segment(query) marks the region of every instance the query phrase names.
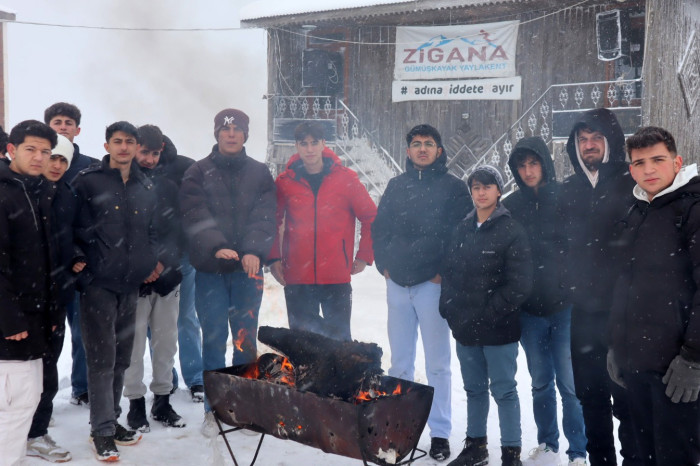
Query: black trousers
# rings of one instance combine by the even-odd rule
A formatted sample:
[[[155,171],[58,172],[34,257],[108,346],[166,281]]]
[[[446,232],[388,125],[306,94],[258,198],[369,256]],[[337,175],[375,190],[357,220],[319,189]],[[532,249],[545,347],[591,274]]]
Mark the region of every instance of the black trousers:
[[[575,306],[572,311],[571,334],[571,354],[576,394],[582,405],[590,466],[617,465],[614,440],[613,415],[620,421],[618,433],[623,461],[623,466],[635,466],[645,464],[640,460],[625,391],[610,379],[607,370],[607,354],[608,348],[606,342],[608,313],[604,312],[593,313],[578,310]]]
[[[673,465],[678,466],[696,466],[700,461],[700,400],[688,403],[673,403],[665,394],[666,386],[662,381],[663,374],[652,372],[624,374],[631,416],[634,424],[637,443],[640,449],[640,456],[645,459],[643,464],[651,466]]]
[[[58,391],[59,379],[57,367],[57,363],[63,347],[65,332],[65,328],[57,328],[56,331],[52,332],[49,341],[49,349],[46,355],[42,358],[43,370],[43,391],[38,405],[33,417],[32,424],[27,438],[36,438],[47,434],[49,425],[53,410],[53,400]]]
[[[311,285],[288,285],[284,288],[290,329],[306,330],[339,340],[351,340],[351,333],[350,326],[352,303],[352,290],[350,282],[343,284]]]

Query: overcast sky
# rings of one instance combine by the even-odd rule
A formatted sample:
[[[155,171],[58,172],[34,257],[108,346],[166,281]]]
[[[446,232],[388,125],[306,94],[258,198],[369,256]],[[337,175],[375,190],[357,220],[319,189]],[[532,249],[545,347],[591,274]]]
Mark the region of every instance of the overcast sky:
[[[83,113],[82,132],[76,139],[83,153],[98,157],[104,154],[104,128],[115,121],[126,120],[138,125],[149,123],[157,125],[172,138],[180,153],[198,159],[207,155],[215,141],[213,135],[213,116],[226,106],[240,108],[251,116],[251,132],[247,147],[249,155],[264,161],[266,148],[266,101],[262,99],[267,87],[265,31],[248,29],[219,32],[156,32],[80,29],[20,24],[21,21],[84,26],[143,28],[226,28],[239,26],[239,10],[251,0],[199,0],[195,2],[179,2],[167,0],[0,0],[0,9],[16,12],[17,23],[6,23],[6,60],[7,123],[8,129],[20,121],[31,118],[43,120],[44,109],[58,100],[76,104]]]

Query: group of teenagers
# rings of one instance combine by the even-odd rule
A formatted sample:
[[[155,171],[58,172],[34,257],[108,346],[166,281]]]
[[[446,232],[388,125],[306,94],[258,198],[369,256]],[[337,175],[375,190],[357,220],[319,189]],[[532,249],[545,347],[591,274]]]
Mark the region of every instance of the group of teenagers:
[[[216,436],[219,427],[203,389],[202,371],[252,362],[257,358],[257,331],[265,264],[284,290],[289,327],[341,340],[351,340],[352,277],[373,263],[386,279],[391,376],[413,380],[418,332],[423,342],[427,380],[435,391],[428,421],[431,458],[443,462],[451,456],[451,333],[454,337],[467,399],[467,431],[463,449],[448,466],[488,465],[487,424],[490,394],[498,406],[502,465],[560,465],[556,385],[561,395],[568,464],[617,465],[613,416],[618,418],[623,465],[697,465],[700,460],[700,336],[699,253],[695,250],[700,182],[695,165],[683,167],[672,136],[662,128],[643,127],[627,140],[614,114],[604,108],[585,112],[573,127],[566,147],[575,173],[559,184],[547,145],[536,136],[519,140],[507,162],[519,189],[507,195],[500,170],[487,164],[476,167],[464,181],[449,174],[440,133],[427,123],[408,131],[405,172],[391,179],[377,207],[359,178],[326,144],[323,125],[303,121],[294,132],[296,152],[275,181],[266,165],[246,155],[250,119],[242,110],[227,108],[214,116],[214,145],[209,155],[196,162],[180,155],[157,126],[117,122],[107,127],[102,161],[82,156],[72,139],[79,134],[80,112],[73,104],[59,103],[46,109],[44,123],[30,119],[13,127],[7,139],[7,163],[0,163],[0,422],[0,465],[17,465],[25,453],[59,463],[72,457],[48,435],[53,399],[58,389],[57,365],[67,314],[73,340],[73,401],[90,408],[90,440],[99,461],[119,461],[119,446],[136,444],[149,429],[143,362],[148,337],[153,369],[151,418],[170,428],[186,426],[168,399],[178,383],[173,361],[179,344],[181,371],[194,401],[204,401],[203,435]],[[524,349],[532,381],[533,409],[539,444],[521,461],[520,407],[515,378],[519,343]],[[125,428],[119,422],[121,396],[130,399]],[[78,388],[82,350],[86,387]],[[228,337],[235,339],[232,359],[226,359]],[[355,245],[357,221],[360,225],[359,245]]]

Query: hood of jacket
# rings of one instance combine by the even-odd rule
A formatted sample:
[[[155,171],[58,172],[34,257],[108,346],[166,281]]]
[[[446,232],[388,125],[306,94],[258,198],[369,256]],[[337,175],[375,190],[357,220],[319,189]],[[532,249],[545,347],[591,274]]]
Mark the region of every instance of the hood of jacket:
[[[657,199],[667,194],[674,192],[678,189],[686,185],[694,178],[698,175],[697,164],[692,164],[681,168],[675,177],[671,185],[654,196],[652,200]],[[650,203],[647,193],[637,184],[633,189],[633,193],[636,199],[649,203]],[[697,191],[697,186],[695,186],[693,190]]]
[[[502,216],[511,217],[510,211],[504,206],[502,202],[499,202],[496,208],[488,218],[485,222],[483,222],[480,228],[487,227],[492,224],[493,221]],[[465,219],[473,221],[476,226],[477,219],[477,209],[473,208],[467,215]]]
[[[581,117],[574,125],[570,133],[566,148],[572,165],[577,175],[582,176],[587,176],[584,170],[581,166],[577,152],[578,141],[577,140],[577,133],[582,128],[587,127],[595,131],[601,132],[606,138],[609,155],[608,163],[624,163],[626,159],[625,144],[625,139],[624,134],[614,113],[608,109],[602,108],[598,108],[584,113]]]
[[[165,135],[163,135],[163,140],[164,144],[163,149],[161,152],[160,158],[158,166],[162,166],[174,163],[178,154],[177,153],[177,149],[171,139]]]
[[[508,164],[512,174],[520,190],[532,190],[523,181],[517,170],[517,165],[515,159],[518,155],[524,152],[534,154],[539,160],[541,164],[543,173],[542,174],[544,183],[550,183],[556,181],[556,177],[554,163],[546,143],[539,137],[527,137],[519,140],[509,157]]]

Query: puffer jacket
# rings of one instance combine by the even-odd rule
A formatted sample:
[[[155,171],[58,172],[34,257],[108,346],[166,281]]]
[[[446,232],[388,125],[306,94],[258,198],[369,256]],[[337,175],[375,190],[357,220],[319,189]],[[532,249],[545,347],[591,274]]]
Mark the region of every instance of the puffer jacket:
[[[153,183],[142,173],[135,161],[131,165],[129,179],[124,184],[120,171],[109,167],[110,156],[106,155],[100,165],[95,164],[80,172],[72,182],[78,202],[75,235],[78,258],[86,258],[86,266],[79,275],[78,286],[95,285],[121,294],[138,290],[139,286],[157,266],[157,236],[154,216],[157,209],[157,201]]]
[[[376,267],[381,274],[388,270],[392,281],[402,286],[413,286],[432,279],[439,272],[444,252],[452,230],[467,214],[473,207],[467,186],[464,182],[449,174],[446,164],[446,157],[444,153],[431,165],[423,170],[417,170],[410,159],[406,158],[406,172],[391,179],[379,203],[377,215],[372,226],[372,236]]]
[[[276,224],[275,220],[276,206],[275,184],[267,166],[247,156],[244,148],[242,153],[236,156],[223,156],[216,145],[207,157],[194,163],[185,173],[179,193],[180,206],[183,217],[183,225],[188,242],[191,263],[197,270],[208,273],[227,273],[243,271],[240,261],[223,260],[215,257],[215,253],[222,248],[235,250],[241,259],[245,254],[253,254],[263,262],[267,259],[274,240]]]
[[[513,219],[519,222],[526,230],[532,251],[534,270],[533,288],[528,299],[521,306],[522,311],[537,316],[549,316],[568,307],[568,293],[563,280],[567,244],[561,225],[561,219],[557,210],[559,189],[559,185],[556,180],[554,164],[546,144],[540,137],[529,137],[519,140],[509,158],[508,163],[519,189],[505,198],[502,203],[510,212]],[[533,154],[540,160],[544,184],[541,184],[536,192],[524,183],[517,170],[516,157],[523,152]]]
[[[291,157],[284,172],[276,179],[277,193],[277,220],[278,230],[284,222],[284,231],[282,237],[277,234],[268,260],[282,259],[284,277],[287,284],[329,284],[350,283],[355,241],[355,228],[356,218],[361,222],[360,242],[356,258],[371,264],[373,260],[371,233],[371,225],[376,215],[376,207],[365,187],[360,182],[356,173],[342,165],[340,160],[332,150],[325,148],[323,154],[324,176],[316,196],[308,181],[301,176],[303,162],[298,153]]]
[[[507,209],[501,203],[481,226],[477,227],[476,210],[472,211],[455,229],[446,252],[442,272],[442,287],[440,299],[440,314],[446,319],[454,337],[461,344],[467,346],[501,345],[516,342],[520,339],[519,307],[527,298],[531,290],[533,271],[531,252],[526,232],[518,222],[512,219]]]

